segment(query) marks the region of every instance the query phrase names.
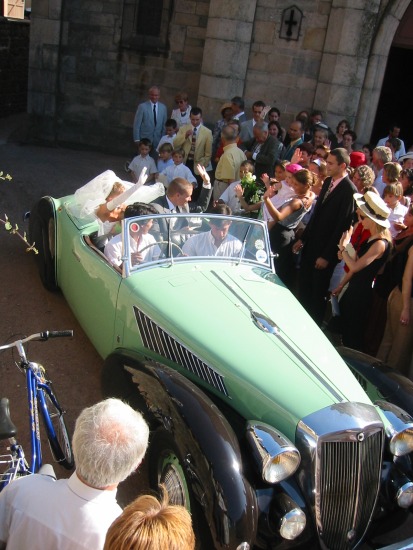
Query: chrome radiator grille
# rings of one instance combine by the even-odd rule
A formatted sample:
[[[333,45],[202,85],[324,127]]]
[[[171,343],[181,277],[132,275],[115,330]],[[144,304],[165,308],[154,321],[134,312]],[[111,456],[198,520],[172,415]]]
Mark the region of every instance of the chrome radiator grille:
[[[317,523],[319,527],[319,535],[325,548],[337,550],[347,550],[355,547],[363,536],[368,525],[375,505],[380,479],[381,461],[383,442],[383,431],[379,429],[371,433],[353,434],[355,437],[341,441],[319,441],[320,447],[320,462],[318,470],[316,507]]]
[[[136,307],[134,307],[135,315],[143,344],[147,348],[176,363],[197,376],[228,397],[228,392],[224,381],[224,377],[217,372],[185,347],[163,329],[159,327],[156,323]]]

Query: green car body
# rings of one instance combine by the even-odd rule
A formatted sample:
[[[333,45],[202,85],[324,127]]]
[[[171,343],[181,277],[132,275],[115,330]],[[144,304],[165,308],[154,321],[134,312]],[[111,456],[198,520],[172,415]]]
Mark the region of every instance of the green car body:
[[[94,346],[104,360],[104,389],[107,394],[120,395],[141,408],[154,432],[151,460],[158,463],[153,473],[153,484],[164,480],[169,469],[181,485],[182,503],[188,506],[211,539],[200,547],[230,548],[318,546],[335,549],[356,548],[372,521],[400,512],[394,500],[377,510],[376,499],[387,480],[383,476],[382,465],[396,462],[389,451],[388,434],[392,433],[391,418],[400,416],[397,411],[386,412],[373,404],[342,358],[273,271],[266,227],[261,221],[243,220],[242,259],[221,257],[189,257],[165,247],[162,259],[133,267],[127,244],[131,220],[123,222],[123,273],[113,267],[90,243],[89,237],[96,229],[96,223],[84,223],[70,213],[71,196],[53,200],[47,196],[36,205],[31,216],[31,238],[42,240],[39,263],[43,281],[50,287],[59,287]],[[268,466],[285,461],[279,480],[271,481],[279,466]],[[214,218],[200,215],[205,228]],[[161,242],[171,240],[171,234],[155,237]],[[231,218],[231,228],[237,228],[237,219]],[[329,470],[329,478],[323,479],[323,469]],[[176,248],[181,252],[185,238]]]

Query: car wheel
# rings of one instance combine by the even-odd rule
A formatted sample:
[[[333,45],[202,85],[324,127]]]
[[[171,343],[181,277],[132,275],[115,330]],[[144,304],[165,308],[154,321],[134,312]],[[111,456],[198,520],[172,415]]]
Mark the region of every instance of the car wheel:
[[[183,465],[184,463],[177,447],[171,435],[164,428],[158,428],[151,436],[148,460],[149,470],[149,479],[151,487],[158,492],[160,484],[164,485],[168,494],[170,504],[182,505],[190,512],[196,539],[196,549],[213,548],[212,537],[206,521],[199,504],[195,499],[192,491],[187,481]]]
[[[55,227],[54,206],[50,199],[43,197],[35,206],[30,213],[29,224],[29,239],[31,244],[35,243],[35,247],[38,252],[35,256],[40,278],[45,288],[52,291],[57,290],[58,286],[56,277],[55,256]]]

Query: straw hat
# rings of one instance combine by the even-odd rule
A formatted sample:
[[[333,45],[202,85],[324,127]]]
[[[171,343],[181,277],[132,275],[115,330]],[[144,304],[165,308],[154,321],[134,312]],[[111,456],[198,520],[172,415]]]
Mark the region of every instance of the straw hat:
[[[356,203],[360,210],[368,217],[380,225],[386,228],[391,227],[388,218],[391,212],[383,200],[378,194],[368,190],[364,195],[357,193],[353,195]]]

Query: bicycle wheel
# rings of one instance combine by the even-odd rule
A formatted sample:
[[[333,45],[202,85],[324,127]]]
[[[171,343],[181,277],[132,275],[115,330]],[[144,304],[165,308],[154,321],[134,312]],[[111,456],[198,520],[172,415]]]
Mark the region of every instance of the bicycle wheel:
[[[59,405],[55,395],[53,395],[56,405],[49,393],[42,389],[38,389],[38,397],[39,407],[46,431],[50,447],[55,460],[67,469],[73,469],[74,461],[71,444],[64,419],[64,412]]]

